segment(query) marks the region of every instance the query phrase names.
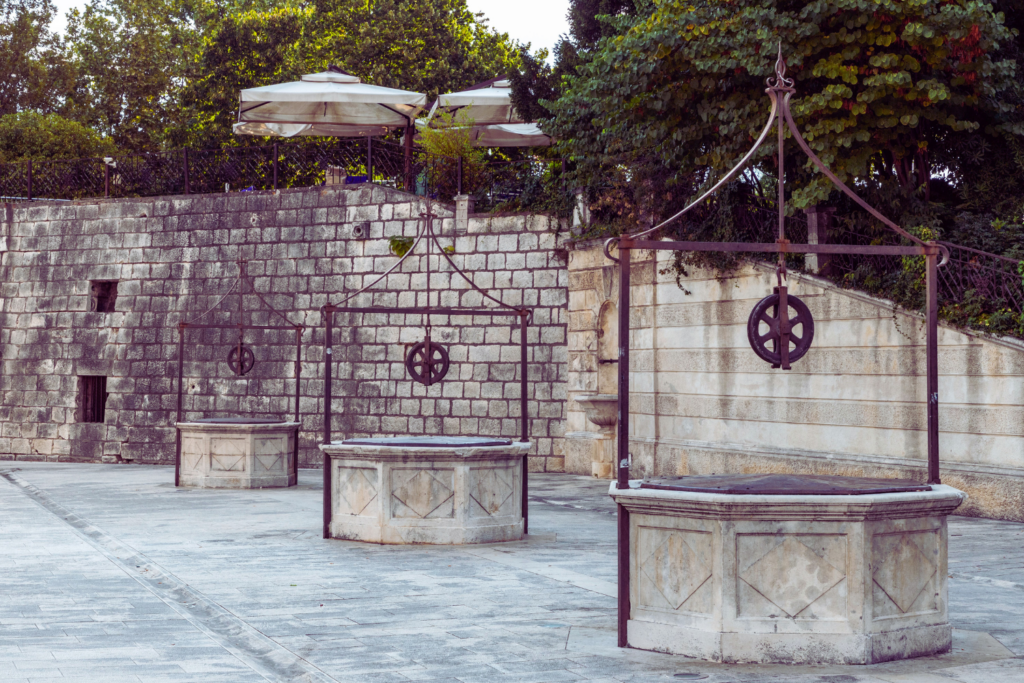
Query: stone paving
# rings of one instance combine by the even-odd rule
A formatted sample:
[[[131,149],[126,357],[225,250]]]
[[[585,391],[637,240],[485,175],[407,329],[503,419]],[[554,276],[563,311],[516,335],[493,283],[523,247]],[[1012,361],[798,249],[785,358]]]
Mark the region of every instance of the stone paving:
[[[321,540],[320,471],[301,470],[298,488],[248,491],[174,489],[172,469],[158,466],[12,463],[0,465],[0,681],[135,683],[289,681],[524,683],[705,680],[709,683],[1024,683],[1024,524],[964,518],[951,518],[950,613],[954,628],[954,652],[947,655],[864,667],[727,666],[615,647],[615,517],[606,482],[566,475],[531,475],[531,535],[528,541],[472,547],[397,547]]]

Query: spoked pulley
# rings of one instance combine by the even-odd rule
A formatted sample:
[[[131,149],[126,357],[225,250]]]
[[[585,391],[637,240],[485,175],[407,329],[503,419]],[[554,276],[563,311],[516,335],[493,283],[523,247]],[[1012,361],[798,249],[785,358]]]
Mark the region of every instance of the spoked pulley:
[[[747,328],[748,340],[753,350],[760,358],[776,367],[788,370],[789,364],[803,357],[811,346],[814,333],[814,322],[808,307],[797,297],[777,291],[757,303],[749,316]],[[785,320],[788,321],[788,329],[783,329],[783,315],[780,311],[780,300],[784,295],[786,300]],[[783,337],[787,337],[788,347],[788,357],[782,357]]]
[[[411,347],[406,357],[405,365],[413,380],[428,386],[440,381],[444,378],[449,368],[449,356],[445,347],[437,343],[429,341],[419,342]],[[427,349],[429,343],[429,359]]]
[[[238,376],[242,376],[248,373],[253,368],[255,361],[254,353],[251,349],[243,345],[238,345],[232,347],[227,357],[227,362],[232,372]]]

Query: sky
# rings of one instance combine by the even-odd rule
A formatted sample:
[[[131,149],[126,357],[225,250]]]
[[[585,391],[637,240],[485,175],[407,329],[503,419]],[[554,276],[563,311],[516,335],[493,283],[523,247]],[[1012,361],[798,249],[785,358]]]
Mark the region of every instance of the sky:
[[[560,34],[568,33],[566,18],[568,7],[568,0],[467,0],[468,8],[474,12],[482,12],[489,18],[489,26],[499,31],[508,33],[511,38],[522,43],[530,43],[534,52],[541,48],[547,48],[550,53]],[[82,8],[86,3],[82,0],[54,0],[59,16],[52,27],[56,30],[62,30],[65,23],[63,18],[66,11],[74,7]]]

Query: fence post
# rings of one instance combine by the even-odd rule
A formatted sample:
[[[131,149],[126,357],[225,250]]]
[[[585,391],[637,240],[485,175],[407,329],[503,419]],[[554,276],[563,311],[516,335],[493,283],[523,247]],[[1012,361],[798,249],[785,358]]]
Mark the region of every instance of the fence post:
[[[367,182],[372,183],[373,181],[373,167],[372,136],[367,136]]]
[[[278,189],[278,167],[279,151],[278,142],[275,141],[273,145],[273,189],[276,190]]]
[[[189,156],[188,149],[184,149],[184,170],[185,192],[186,195],[190,194],[190,187],[189,164]]]
[[[457,159],[458,170],[457,187],[457,194],[462,195],[463,167],[463,157],[459,156]]]
[[[27,200],[30,201],[32,200],[32,174],[33,170],[32,165],[32,161],[28,159],[27,164]]]
[[[103,163],[104,169],[104,186],[105,198],[109,198],[109,189],[110,183],[109,172],[110,166],[105,160]]]

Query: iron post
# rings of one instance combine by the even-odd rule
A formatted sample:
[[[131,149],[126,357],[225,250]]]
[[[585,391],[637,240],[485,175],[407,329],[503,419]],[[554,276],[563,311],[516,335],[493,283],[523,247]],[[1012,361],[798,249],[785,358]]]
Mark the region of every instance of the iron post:
[[[278,175],[279,153],[278,141],[273,143],[273,189],[278,190]]]
[[[408,119],[408,124],[405,129],[404,142],[404,180],[405,186],[404,190],[407,192],[414,192],[415,188],[412,182],[411,157],[412,153],[414,128],[412,120]]]
[[[938,390],[937,338],[938,337],[937,320],[938,307],[937,300],[937,268],[938,250],[934,248],[933,253],[926,255],[926,298],[927,320],[926,357],[927,389],[927,440],[928,462],[928,484],[940,484]]]
[[[623,239],[619,243],[619,258],[618,359],[618,414],[617,453],[617,488],[625,491],[629,486],[629,363],[630,357],[629,326],[631,241]],[[627,629],[630,612],[630,530],[629,513],[622,504],[618,504],[618,647],[628,647]]]
[[[367,182],[372,183],[373,181],[373,157],[372,136],[367,136],[367,162],[366,166],[367,170]]]
[[[108,163],[104,162],[104,197],[109,199],[109,191],[110,183],[109,170],[110,168]]]
[[[185,325],[179,323],[178,364],[177,391],[176,418],[176,424],[181,422],[182,418],[183,376],[183,357]],[[180,429],[176,428],[175,469],[175,477],[174,484],[176,488],[180,485],[181,436]]]
[[[295,391],[295,422],[300,423],[296,431],[293,453],[293,473],[297,482],[299,435],[301,431],[300,408],[300,389],[301,367],[301,339],[303,328],[297,326],[296,334]]]
[[[520,441],[525,443],[529,442],[529,423],[527,394],[528,378],[527,324],[528,313],[525,309],[520,314],[520,339],[521,373],[520,398],[521,406],[521,436]],[[523,518],[524,534],[528,533],[528,454],[524,452],[522,463],[522,474],[521,509]]]
[[[32,194],[33,168],[32,161],[28,159],[27,164],[27,200],[32,202]]]
[[[183,168],[184,172],[185,192],[186,195],[190,194],[190,184],[189,161],[189,154],[188,149],[185,149],[183,156]]]
[[[331,387],[332,359],[332,344],[334,307],[329,304],[324,307],[325,338],[324,345],[324,444],[328,446],[331,442],[331,411],[332,391]],[[332,498],[330,468],[331,470],[331,458],[327,452],[323,452],[323,538],[329,538],[331,515]]]

